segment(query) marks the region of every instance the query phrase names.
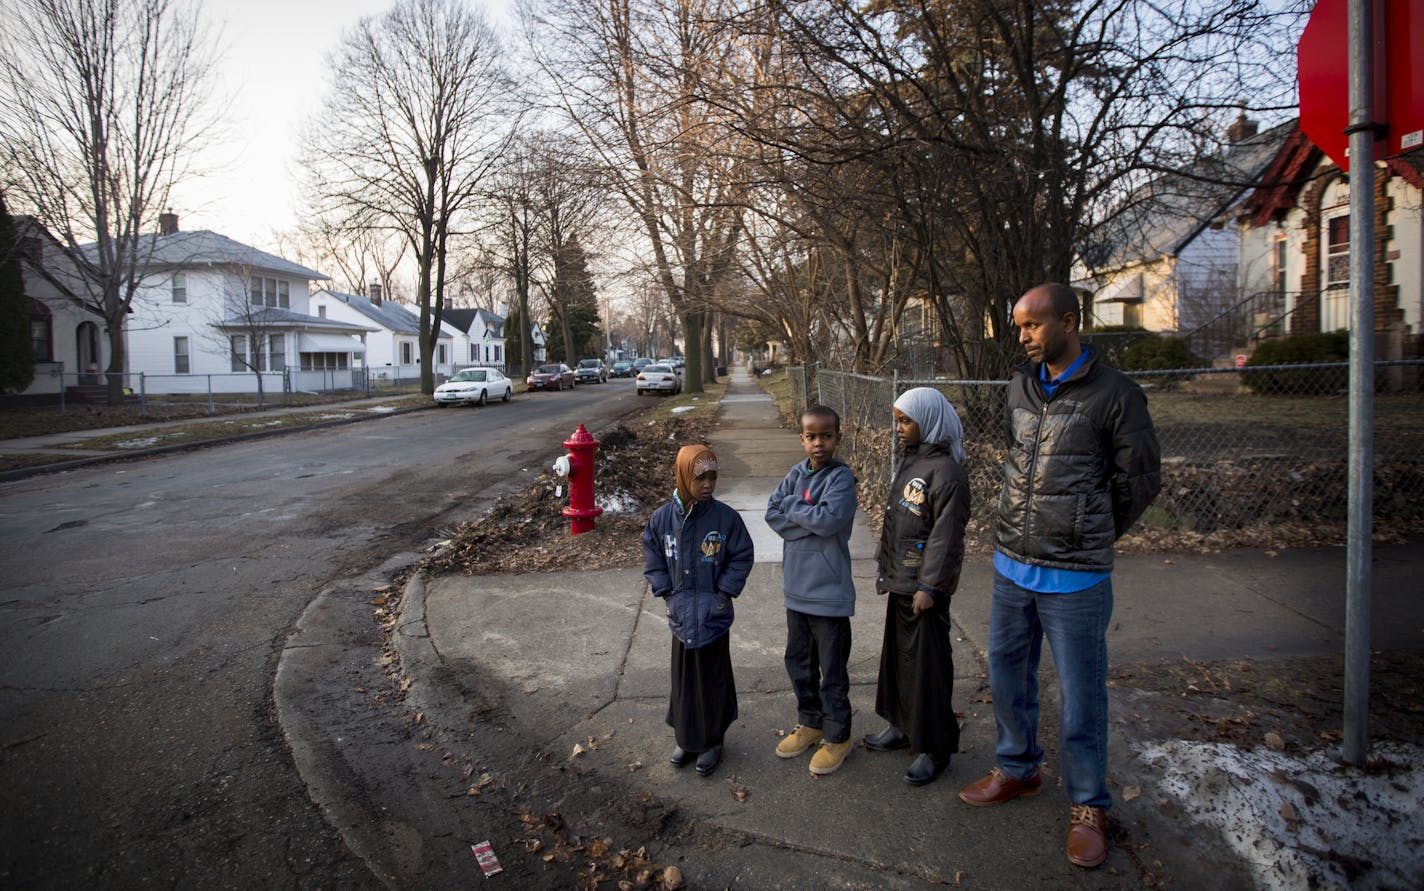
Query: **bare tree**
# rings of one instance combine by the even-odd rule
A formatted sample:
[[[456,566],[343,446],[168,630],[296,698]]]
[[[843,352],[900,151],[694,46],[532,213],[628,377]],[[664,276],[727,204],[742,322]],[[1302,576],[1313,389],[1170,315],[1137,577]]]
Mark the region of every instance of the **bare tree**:
[[[167,206],[171,189],[182,178],[211,127],[206,108],[215,52],[193,11],[172,0],[15,0],[0,19],[0,158],[7,195],[57,236],[70,262],[81,271],[85,293],[73,295],[103,316],[110,348],[109,397],[115,403],[123,398],[123,373],[127,365],[125,324],[152,248],[155,217]]]
[[[518,340],[519,354],[514,360],[520,375],[527,375],[534,365],[534,346],[531,335],[531,293],[537,270],[537,252],[542,215],[537,208],[536,181],[537,177],[535,149],[525,140],[517,140],[495,172],[486,196],[487,212],[491,218],[484,231],[486,250],[493,266],[508,277],[514,288],[515,306],[511,308],[510,317],[516,317],[521,328]]]
[[[639,235],[647,241],[659,287],[681,318],[687,361],[687,388],[699,393],[710,370],[703,361],[703,330],[709,299],[735,267],[733,255],[742,231],[740,161],[728,143],[736,134],[722,126],[713,107],[697,98],[742,57],[736,43],[725,39],[716,26],[735,12],[732,0],[612,0],[595,4],[577,0],[548,0],[529,17],[539,64],[555,87],[558,104],[592,148],[638,225]]]
[[[402,299],[403,291],[397,271],[410,246],[405,239],[382,230],[366,229],[347,229],[332,221],[332,214],[318,211],[305,218],[294,230],[276,233],[275,240],[281,254],[310,268],[335,271],[345,291],[355,294],[365,294],[370,284],[379,284],[386,299]]]
[[[419,307],[422,390],[430,394],[435,386],[432,358],[438,336],[446,286],[448,249],[471,214],[482,184],[514,131],[514,89],[499,65],[500,46],[484,16],[458,0],[401,0],[382,16],[364,19],[343,37],[330,59],[335,81],[316,126],[325,137],[308,141],[314,191],[335,209],[342,227],[393,232],[407,240],[416,266],[416,301]]]

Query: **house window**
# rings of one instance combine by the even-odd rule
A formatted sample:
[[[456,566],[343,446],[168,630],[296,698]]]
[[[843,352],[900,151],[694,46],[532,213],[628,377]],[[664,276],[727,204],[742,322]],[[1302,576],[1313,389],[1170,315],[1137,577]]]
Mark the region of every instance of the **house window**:
[[[289,282],[272,278],[253,276],[250,280],[250,303],[254,306],[262,306],[290,308],[290,293]]]
[[[467,360],[472,363],[477,362],[477,348],[475,344],[471,343],[468,348],[469,355]]]
[[[501,355],[501,346],[496,344],[493,348],[494,352],[494,363],[498,364],[502,362]]]
[[[33,316],[30,321],[33,356],[33,362],[48,362],[53,360],[51,319]]]
[[[1350,276],[1350,218],[1347,207],[1344,212],[1328,215],[1322,222],[1322,256],[1321,331],[1329,332],[1348,328]]]
[[[172,274],[171,281],[171,298],[172,302],[178,304],[187,303],[186,273],[181,271],[176,271]]]
[[[333,352],[317,352],[313,353],[303,352],[300,356],[301,367],[302,371],[324,371],[347,370],[349,362],[349,354]]]
[[[231,372],[242,372],[247,370],[247,337],[243,335],[234,335],[230,339]]]
[[[412,344],[404,341],[401,345],[401,364],[406,365],[413,364],[413,355]]]
[[[484,350],[484,360],[486,364],[491,363],[490,354],[490,347],[487,345],[485,345]]]
[[[437,346],[438,358],[437,364],[442,365],[447,364],[447,345],[441,344]]]
[[[190,374],[189,342],[189,337],[174,337],[174,363],[175,373],[180,374]]]
[[[1272,284],[1277,294],[1282,294],[1288,289],[1287,266],[1287,255],[1288,243],[1285,238],[1279,238],[1272,245]]]
[[[327,308],[324,304],[318,307],[318,318],[327,318]]]
[[[274,334],[269,339],[269,367],[274,371],[284,370],[286,365],[285,356],[285,334]]]

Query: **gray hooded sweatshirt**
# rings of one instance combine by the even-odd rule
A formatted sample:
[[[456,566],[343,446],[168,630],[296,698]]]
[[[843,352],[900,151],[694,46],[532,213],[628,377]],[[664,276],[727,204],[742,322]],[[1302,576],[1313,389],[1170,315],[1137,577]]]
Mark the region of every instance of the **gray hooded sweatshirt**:
[[[850,467],[840,460],[832,459],[813,473],[807,459],[797,463],[769,499],[765,517],[767,523],[782,539],[785,608],[811,615],[841,617],[854,615],[855,597],[848,543],[857,506],[856,481]]]

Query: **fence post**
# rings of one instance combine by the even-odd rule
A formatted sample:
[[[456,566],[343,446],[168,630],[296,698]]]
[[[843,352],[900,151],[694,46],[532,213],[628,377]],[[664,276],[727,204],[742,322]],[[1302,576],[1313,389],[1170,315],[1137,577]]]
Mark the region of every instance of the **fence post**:
[[[146,373],[141,371],[139,375],[140,391],[140,418],[147,418],[146,401]]]
[[[797,406],[797,410],[803,410],[810,405],[809,387],[808,364],[803,362],[801,369],[801,405]]]
[[[897,428],[894,422],[892,413],[890,428],[889,469],[888,478],[891,485],[894,481],[895,465],[895,454],[897,446]],[[897,367],[892,374],[892,389],[890,401],[892,405],[898,399],[899,391],[899,372]]]
[[[213,396],[212,378],[212,374],[207,374],[206,379],[208,410],[209,415],[215,414],[215,408]]]
[[[817,402],[824,405],[824,394],[822,386],[822,376],[818,368],[816,373],[817,391]]]
[[[59,371],[60,382],[59,386],[60,404],[60,409],[62,415],[66,410],[66,395],[65,372]]]

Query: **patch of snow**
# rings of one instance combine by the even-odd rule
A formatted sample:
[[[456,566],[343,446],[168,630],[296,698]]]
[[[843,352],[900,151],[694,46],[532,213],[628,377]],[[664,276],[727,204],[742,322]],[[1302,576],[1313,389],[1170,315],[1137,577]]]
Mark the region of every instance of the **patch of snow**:
[[[679,406],[675,407],[670,410],[673,414],[683,413],[695,410],[696,406],[687,405],[683,406]]]
[[[279,420],[272,420],[272,421],[260,423],[252,423],[245,425],[251,428],[258,428],[280,426],[282,422]]]
[[[1424,762],[1424,746],[1383,742],[1374,746],[1368,771],[1343,765],[1324,751],[1299,757],[1267,749],[1244,751],[1231,744],[1173,740],[1143,748],[1138,757],[1159,774],[1160,791],[1176,799],[1194,821],[1216,829],[1230,848],[1249,865],[1260,889],[1293,889],[1324,886],[1357,889],[1420,887],[1424,874]]]
[[[391,413],[397,410],[396,408],[391,406],[374,406],[367,409],[367,411],[375,413]]]
[[[161,437],[157,436],[153,436],[136,439],[123,441],[116,443],[116,447],[120,449],[135,449],[151,447],[159,443]]]
[[[615,490],[610,492],[595,494],[595,506],[602,508],[605,513],[621,513],[635,511],[641,507],[640,501],[624,490]]]
[[[350,419],[354,415],[351,413],[336,413],[332,414],[323,414],[319,416],[319,420],[343,420]]]

